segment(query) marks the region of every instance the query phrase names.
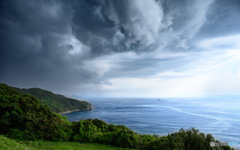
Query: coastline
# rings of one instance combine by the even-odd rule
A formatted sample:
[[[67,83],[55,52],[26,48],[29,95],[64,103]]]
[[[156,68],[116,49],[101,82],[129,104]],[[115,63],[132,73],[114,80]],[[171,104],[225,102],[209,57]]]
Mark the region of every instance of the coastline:
[[[61,115],[62,115],[74,112],[82,111],[80,112],[87,111],[91,111],[93,108],[92,107],[84,110],[77,109],[71,110],[70,110],[62,112],[57,113]]]

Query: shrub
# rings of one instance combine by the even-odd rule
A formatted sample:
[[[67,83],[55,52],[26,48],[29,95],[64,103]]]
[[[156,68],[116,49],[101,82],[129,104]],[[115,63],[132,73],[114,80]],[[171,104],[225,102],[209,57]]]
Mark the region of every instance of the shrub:
[[[29,95],[22,95],[11,89],[9,93],[6,92],[10,89],[3,84],[0,84],[1,93],[0,94],[0,134],[7,134],[8,136],[23,139],[29,139],[33,140],[37,139],[56,140],[68,140],[71,135],[71,123],[65,120],[67,119],[62,117],[50,111],[50,109],[45,105],[44,105],[37,99],[33,96]]]

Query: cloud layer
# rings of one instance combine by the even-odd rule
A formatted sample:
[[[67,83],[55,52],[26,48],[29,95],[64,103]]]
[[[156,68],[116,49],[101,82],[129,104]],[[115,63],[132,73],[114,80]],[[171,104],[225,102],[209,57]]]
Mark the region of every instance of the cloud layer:
[[[202,57],[209,55],[219,57],[229,52],[236,52],[239,47],[238,36],[239,10],[240,4],[235,0],[225,2],[215,1],[185,0],[181,1],[173,0],[125,0],[121,1],[105,0],[85,0],[81,1],[73,0],[68,1],[54,0],[29,1],[19,0],[2,0],[0,4],[0,64],[1,70],[0,81],[14,86],[25,87],[40,87],[65,94],[88,95],[121,96],[124,92],[124,85],[118,84],[127,81],[136,84],[128,90],[133,94],[126,94],[132,96],[137,94],[139,87],[145,87],[139,91],[146,91],[142,96],[170,95],[165,93],[171,93],[170,87],[166,92],[167,87],[176,82],[181,87],[183,83],[189,79],[202,78],[209,75],[196,75],[193,71],[199,64],[203,62]],[[165,75],[170,72],[176,75],[171,76]],[[204,59],[203,67],[208,60]],[[208,89],[204,83],[203,89]],[[221,19],[227,21],[221,23]],[[223,11],[227,9],[231,12]],[[179,78],[179,74],[184,75]],[[228,32],[229,26],[231,31]]]

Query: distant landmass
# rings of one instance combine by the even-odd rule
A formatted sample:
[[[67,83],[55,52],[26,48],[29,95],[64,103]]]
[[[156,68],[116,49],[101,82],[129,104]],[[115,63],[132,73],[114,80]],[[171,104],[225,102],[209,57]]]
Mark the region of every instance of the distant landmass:
[[[68,98],[62,95],[51,93],[53,92],[45,90],[38,88],[30,88],[28,89],[13,87],[16,91],[22,94],[27,94],[35,96],[38,99],[44,104],[48,106],[49,107],[51,111],[62,114],[64,113],[68,113],[74,111],[85,111],[90,110],[92,109],[91,104],[86,101],[80,101],[72,98]]]

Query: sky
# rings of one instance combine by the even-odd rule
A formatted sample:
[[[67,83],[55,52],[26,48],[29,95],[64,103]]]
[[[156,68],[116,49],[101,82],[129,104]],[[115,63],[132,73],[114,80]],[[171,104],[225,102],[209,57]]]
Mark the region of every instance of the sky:
[[[101,97],[194,97],[213,95],[240,95],[240,0],[234,0],[154,0],[38,0],[0,0],[0,82],[23,88],[37,87],[66,95]]]

